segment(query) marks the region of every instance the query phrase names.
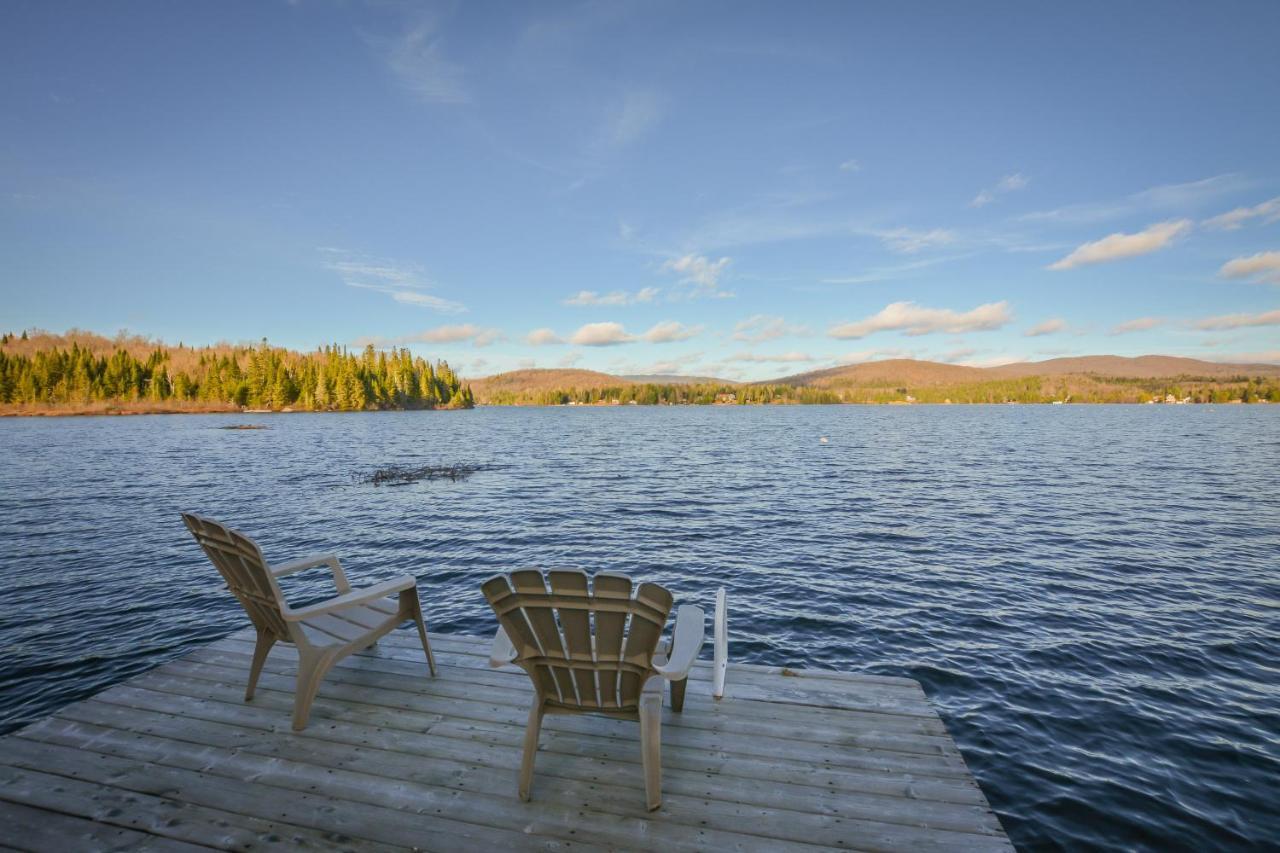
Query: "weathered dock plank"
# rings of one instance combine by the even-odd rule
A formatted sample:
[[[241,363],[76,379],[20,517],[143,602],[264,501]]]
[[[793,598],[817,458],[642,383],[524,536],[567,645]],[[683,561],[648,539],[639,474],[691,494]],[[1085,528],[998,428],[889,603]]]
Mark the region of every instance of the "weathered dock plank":
[[[665,711],[663,727],[664,802],[657,812],[645,811],[637,728],[634,724],[584,715],[547,718],[530,804],[515,797],[516,776],[531,690],[523,672],[487,669],[487,639],[433,635],[440,677],[429,679],[416,638],[395,631],[370,651],[348,658],[330,672],[313,707],[311,725],[301,734],[290,731],[296,653],[278,646],[267,662],[253,703],[241,701],[253,643],[243,631],[100,693],[0,741],[0,822],[27,829],[2,842],[29,849],[151,849],[310,847],[316,849],[708,849],[1011,850],[1009,842],[920,686],[910,679],[738,665],[723,701],[709,697],[710,666],[695,666],[683,714]]]

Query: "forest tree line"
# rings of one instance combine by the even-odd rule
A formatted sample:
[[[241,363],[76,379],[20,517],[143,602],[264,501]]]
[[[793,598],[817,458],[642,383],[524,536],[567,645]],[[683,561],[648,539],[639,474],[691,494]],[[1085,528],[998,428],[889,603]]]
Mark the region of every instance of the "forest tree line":
[[[28,339],[24,331],[20,339],[10,334],[0,336],[0,403],[10,408],[71,407],[97,403],[187,407],[287,409],[314,411],[354,411],[377,409],[471,408],[474,404],[471,391],[445,361],[430,362],[403,349],[379,351],[370,345],[357,354],[335,345],[304,354],[268,345],[196,349],[158,346],[141,356],[122,346],[107,355],[75,342],[68,347],[49,347],[30,352],[9,352],[9,344]]]

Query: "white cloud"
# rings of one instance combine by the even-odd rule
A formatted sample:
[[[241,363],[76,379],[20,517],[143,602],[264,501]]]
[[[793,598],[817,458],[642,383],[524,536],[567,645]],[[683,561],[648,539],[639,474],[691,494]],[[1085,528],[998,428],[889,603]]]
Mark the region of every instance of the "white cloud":
[[[663,270],[677,274],[681,277],[681,281],[693,285],[697,293],[720,296],[731,295],[718,290],[720,280],[731,262],[730,257],[723,257],[713,261],[704,256],[690,254],[664,262]]]
[[[649,91],[633,91],[625,95],[620,106],[607,122],[605,136],[608,143],[618,147],[628,145],[643,136],[660,122],[663,114],[663,99],[656,93]]]
[[[599,322],[582,325],[569,339],[570,344],[585,346],[610,346],[635,341],[635,337],[627,333],[621,324],[614,322]]]
[[[388,66],[405,87],[424,102],[439,103],[464,103],[470,99],[463,82],[464,72],[461,66],[446,59],[442,53],[441,40],[433,26],[424,24],[409,30],[399,37],[389,41],[373,43],[383,50]]]
[[[582,290],[573,296],[563,301],[563,304],[573,306],[624,306],[634,304],[652,302],[660,292],[659,288],[651,287],[645,287],[633,293],[620,290],[602,294],[595,291]]]
[[[505,338],[499,329],[485,328],[470,324],[440,326],[412,334],[392,338],[368,337],[358,339],[352,343],[361,347],[370,344],[380,348],[415,343],[432,343],[432,344],[469,342],[476,347],[483,347]]]
[[[943,229],[936,229],[922,231],[905,228],[874,232],[889,250],[905,254],[914,254],[929,249],[950,244],[956,242],[956,236],[953,232]]]
[[[861,171],[862,167],[858,160],[854,159],[850,159],[840,163],[838,169],[843,172],[856,172]]]
[[[1206,318],[1196,322],[1195,328],[1203,330],[1221,330],[1276,325],[1280,325],[1280,309],[1254,314],[1239,313]]]
[[[1120,323],[1111,329],[1109,335],[1120,335],[1149,330],[1160,326],[1166,323],[1164,319],[1156,317],[1142,317]]]
[[[687,326],[675,321],[664,321],[656,324],[640,336],[640,338],[651,343],[666,343],[687,340],[701,333],[704,327],[700,325],[692,327]]]
[[[1220,277],[1233,279],[1248,278],[1255,281],[1276,284],[1280,284],[1280,251],[1268,251],[1249,256],[1233,259],[1222,266],[1218,273]]]
[[[804,326],[787,324],[782,317],[761,314],[757,314],[736,324],[732,335],[732,339],[752,343],[758,343],[771,340],[790,335],[806,335],[810,331]]]
[[[1065,321],[1059,318],[1052,318],[1034,326],[1024,332],[1024,336],[1029,337],[1034,337],[1052,334],[1062,331],[1067,327]]]
[[[424,292],[430,286],[422,269],[415,265],[406,265],[390,261],[370,258],[332,248],[321,248],[321,252],[325,255],[324,266],[338,274],[346,286],[382,293],[390,296],[397,302],[451,314],[467,312],[465,305]]]
[[[1107,262],[1150,253],[1166,247],[1179,237],[1191,230],[1192,224],[1189,219],[1169,221],[1155,224],[1140,232],[1129,234],[1118,232],[1096,241],[1085,243],[1063,258],[1049,266],[1048,270],[1065,270],[1083,265]]]
[[[1268,223],[1280,220],[1280,196],[1249,207],[1238,207],[1226,213],[1205,220],[1201,223],[1204,227],[1216,230],[1236,230],[1242,227],[1247,220],[1259,217],[1265,217],[1263,222]]]
[[[1029,184],[1029,179],[1020,173],[1012,173],[1001,178],[994,187],[982,189],[969,204],[973,207],[982,207],[996,200],[998,196],[1011,192],[1022,190]]]
[[[555,345],[565,343],[552,329],[546,328],[540,328],[531,331],[527,334],[525,339],[527,343],[534,346]]]
[[[900,330],[911,336],[942,332],[953,333],[997,329],[1012,321],[1013,316],[1006,301],[981,305],[967,312],[923,307],[911,302],[893,302],[878,313],[860,321],[833,326],[827,333],[832,337],[842,339],[858,339],[877,332]]]
[[[575,365],[583,359],[583,354],[579,351],[571,351],[562,357],[557,363],[560,368],[567,368]]]
[[[806,363],[816,361],[815,357],[807,353],[794,351],[778,354],[758,354],[750,352],[741,352],[733,355],[727,360],[735,362],[760,363]]]

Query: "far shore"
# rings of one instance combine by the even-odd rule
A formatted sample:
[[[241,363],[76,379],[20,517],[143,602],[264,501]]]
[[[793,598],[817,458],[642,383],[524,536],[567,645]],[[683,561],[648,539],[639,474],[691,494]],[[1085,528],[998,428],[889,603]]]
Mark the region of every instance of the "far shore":
[[[253,409],[214,404],[183,406],[128,403],[55,406],[0,406],[0,418],[43,417],[72,417],[215,414],[264,415],[301,414],[342,414],[413,411],[457,411],[443,407],[432,409],[367,409],[359,410]],[[748,407],[796,407],[810,405],[858,406],[979,406],[987,407],[1064,405],[1059,401],[1018,402],[953,402],[851,401],[842,403],[808,404],[789,402],[761,403],[661,404],[629,404],[607,403],[581,404],[502,404],[478,403],[475,408],[611,408],[629,406],[640,408],[655,408],[671,406],[721,408]],[[1238,399],[1221,402],[1176,403],[1158,402],[1070,402],[1065,405],[1081,406],[1116,405],[1123,406],[1170,405],[1245,405],[1244,401]],[[1246,405],[1268,404],[1268,400],[1254,400]]]

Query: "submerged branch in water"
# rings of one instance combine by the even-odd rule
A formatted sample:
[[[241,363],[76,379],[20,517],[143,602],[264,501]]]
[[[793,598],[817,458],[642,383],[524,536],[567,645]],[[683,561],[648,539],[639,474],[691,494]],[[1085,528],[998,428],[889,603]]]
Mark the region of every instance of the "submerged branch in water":
[[[359,481],[377,486],[382,485],[406,485],[423,480],[430,481],[441,479],[447,479],[452,482],[465,479],[477,472],[493,466],[481,464],[463,463],[452,465],[433,465],[417,467],[401,466],[390,466],[378,469],[371,474],[358,477]]]

